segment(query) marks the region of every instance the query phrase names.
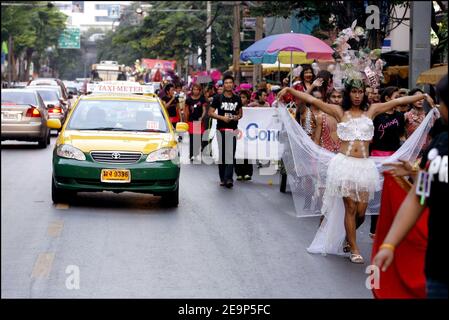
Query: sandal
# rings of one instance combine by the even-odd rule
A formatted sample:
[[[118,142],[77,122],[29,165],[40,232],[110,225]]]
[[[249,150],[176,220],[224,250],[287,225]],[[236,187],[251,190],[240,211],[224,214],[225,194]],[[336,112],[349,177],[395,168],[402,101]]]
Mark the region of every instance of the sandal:
[[[357,254],[351,253],[349,258],[352,263],[360,264],[364,264],[364,260],[362,256],[359,254]]]

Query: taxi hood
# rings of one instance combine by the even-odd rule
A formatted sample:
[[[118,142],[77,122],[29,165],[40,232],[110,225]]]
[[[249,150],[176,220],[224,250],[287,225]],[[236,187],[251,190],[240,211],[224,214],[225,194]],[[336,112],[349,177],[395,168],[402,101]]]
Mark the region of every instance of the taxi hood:
[[[137,132],[128,132],[84,130],[69,130],[64,132],[59,141],[62,144],[69,144],[76,148],[77,148],[84,152],[99,151],[125,151],[142,152],[144,155],[163,147],[175,147],[177,143],[172,133],[159,133]]]

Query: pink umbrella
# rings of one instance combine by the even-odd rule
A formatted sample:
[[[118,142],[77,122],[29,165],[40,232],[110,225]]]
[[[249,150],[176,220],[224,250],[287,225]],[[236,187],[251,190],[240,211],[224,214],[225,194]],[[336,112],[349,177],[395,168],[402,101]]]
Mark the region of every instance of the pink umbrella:
[[[278,59],[278,54],[283,51],[291,51],[291,63],[293,59],[293,52],[305,52],[308,59],[327,60],[332,60],[332,55],[334,51],[330,46],[323,41],[311,35],[295,33],[291,32],[282,34],[272,35],[262,39],[256,42],[241,53],[240,58],[244,61],[251,60],[254,64],[267,63],[274,64]]]

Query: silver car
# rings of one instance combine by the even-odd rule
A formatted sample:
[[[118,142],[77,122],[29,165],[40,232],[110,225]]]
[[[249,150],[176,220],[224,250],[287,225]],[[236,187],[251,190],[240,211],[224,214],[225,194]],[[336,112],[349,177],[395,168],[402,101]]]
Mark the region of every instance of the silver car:
[[[34,89],[3,89],[1,95],[1,140],[37,141],[40,148],[46,148],[50,141],[50,129],[47,127],[48,113],[46,106],[40,95]]]

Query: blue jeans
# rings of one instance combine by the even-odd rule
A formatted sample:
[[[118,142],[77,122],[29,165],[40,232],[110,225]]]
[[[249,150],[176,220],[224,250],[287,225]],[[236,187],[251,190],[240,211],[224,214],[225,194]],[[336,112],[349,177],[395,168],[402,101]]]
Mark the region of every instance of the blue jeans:
[[[445,283],[429,278],[426,279],[427,298],[430,299],[448,299],[448,285]]]

